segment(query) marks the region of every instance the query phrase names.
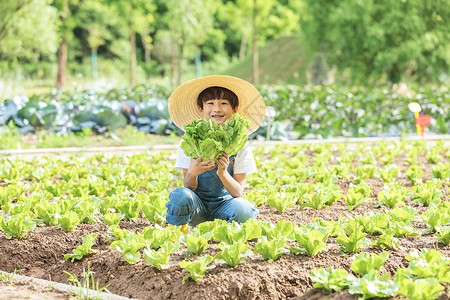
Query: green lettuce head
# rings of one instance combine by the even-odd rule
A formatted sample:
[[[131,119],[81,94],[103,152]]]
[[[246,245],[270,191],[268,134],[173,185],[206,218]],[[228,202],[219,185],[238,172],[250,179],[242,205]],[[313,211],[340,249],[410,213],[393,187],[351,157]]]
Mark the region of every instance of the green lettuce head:
[[[200,120],[196,120],[185,126],[185,133],[182,138],[181,148],[187,156],[197,159],[201,156],[203,157],[203,161],[212,160],[219,157],[224,152],[229,156],[233,155],[240,151],[245,145],[248,138],[247,131],[252,122],[235,113],[231,119],[225,121],[223,125],[219,125],[212,120],[206,120],[203,116]]]

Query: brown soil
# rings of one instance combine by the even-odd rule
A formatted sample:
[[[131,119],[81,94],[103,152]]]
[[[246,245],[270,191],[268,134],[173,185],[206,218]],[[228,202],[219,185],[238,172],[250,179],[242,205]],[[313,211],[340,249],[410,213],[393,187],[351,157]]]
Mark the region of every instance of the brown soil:
[[[100,287],[108,285],[111,292],[122,296],[143,299],[284,299],[288,298],[301,299],[358,299],[346,291],[330,293],[320,289],[314,289],[310,277],[311,269],[332,266],[350,271],[352,255],[345,256],[340,253],[339,246],[332,237],[328,242],[327,251],[316,256],[285,254],[278,260],[273,262],[264,261],[258,253],[249,257],[235,268],[230,267],[222,261],[214,260],[215,268],[207,271],[207,277],[197,282],[188,279],[184,285],[181,280],[188,272],[179,267],[178,263],[186,258],[186,249],[183,245],[171,258],[171,266],[168,270],[160,271],[147,263],[143,258],[135,265],[128,264],[119,252],[111,248],[106,224],[102,223],[80,224],[74,231],[66,233],[59,226],[47,227],[42,224],[22,238],[8,240],[0,231],[0,270],[12,272],[16,269],[22,269],[19,274],[63,283],[67,283],[68,276],[62,270],[75,274],[80,278],[84,268],[89,264]],[[366,211],[384,212],[386,207],[376,208],[376,196],[383,186],[380,179],[370,179],[365,182],[373,186],[372,198],[373,202],[364,204],[354,211],[347,211],[342,199],[327,209],[319,210],[308,208],[301,209],[297,206],[289,209],[284,213],[279,213],[266,205],[259,207],[260,213],[258,219],[274,223],[280,220],[287,220],[297,225],[309,223],[315,217],[320,217],[326,220],[336,220],[343,215],[363,215]],[[384,267],[385,271],[394,274],[396,269],[409,266],[404,256],[413,248],[424,249],[438,248],[445,256],[450,257],[450,247],[439,243],[436,237],[428,234],[415,237],[407,237],[399,238],[399,243],[405,250],[389,250],[389,258]],[[65,261],[63,256],[81,244],[82,237],[93,232],[99,233],[94,247],[99,252],[78,262]],[[152,223],[143,218],[133,223],[122,221],[120,226],[131,231],[141,230]],[[346,192],[352,180],[340,179],[337,184]],[[214,255],[217,251],[217,243],[211,242],[205,254]],[[368,252],[380,253],[383,249],[376,245],[363,249]],[[449,285],[446,283],[446,291],[441,293],[440,299],[450,299]],[[420,204],[412,203],[409,199],[405,202],[422,212],[426,209]],[[403,165],[402,157],[398,157],[395,162],[404,172],[407,166]],[[425,174],[426,178],[431,178],[431,165],[427,164]],[[415,225],[417,231],[423,233],[426,228],[420,223]],[[409,181],[403,177],[397,179],[404,182],[406,187],[411,188]],[[368,235],[369,240],[374,241],[377,237]],[[449,201],[448,193],[442,199]],[[250,242],[252,249],[255,243]],[[447,185],[443,191],[448,191]]]

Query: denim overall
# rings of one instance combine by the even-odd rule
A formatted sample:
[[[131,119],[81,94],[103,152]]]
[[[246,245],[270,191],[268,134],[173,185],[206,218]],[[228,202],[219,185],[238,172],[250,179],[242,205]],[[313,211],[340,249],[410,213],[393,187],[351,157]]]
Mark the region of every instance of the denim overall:
[[[247,219],[256,217],[259,212],[250,202],[242,198],[233,198],[226,190],[217,174],[217,163],[214,169],[203,173],[198,176],[198,185],[195,192],[188,188],[182,187],[176,189],[170,193],[169,200],[166,204],[167,210],[167,214],[166,219],[169,224],[177,225],[188,224],[195,226],[199,223],[216,219],[222,219],[230,222],[233,220],[239,223],[244,223]],[[232,178],[234,174],[234,168],[235,154],[229,158],[230,163],[227,169]]]

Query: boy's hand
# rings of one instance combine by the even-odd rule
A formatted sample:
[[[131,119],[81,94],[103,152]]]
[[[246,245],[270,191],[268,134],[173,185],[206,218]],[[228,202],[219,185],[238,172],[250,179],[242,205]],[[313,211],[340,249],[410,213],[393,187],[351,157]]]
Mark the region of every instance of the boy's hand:
[[[229,164],[230,163],[228,155],[224,152],[222,152],[222,155],[218,157],[215,161],[217,163],[218,167],[217,174],[219,177],[224,175],[227,171]]]
[[[191,158],[190,165],[188,172],[189,173],[195,176],[197,176],[207,171],[209,171],[215,168],[215,166],[212,162],[212,160],[207,161],[203,161],[203,159],[201,155],[198,159],[195,159]]]

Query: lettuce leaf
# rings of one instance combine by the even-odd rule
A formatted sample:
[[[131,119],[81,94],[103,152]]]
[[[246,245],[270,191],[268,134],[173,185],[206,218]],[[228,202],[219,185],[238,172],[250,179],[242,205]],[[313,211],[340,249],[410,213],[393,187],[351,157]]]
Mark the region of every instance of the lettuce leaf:
[[[212,120],[206,120],[203,118],[196,120],[185,126],[185,133],[182,138],[181,148],[187,156],[197,159],[202,155],[203,161],[212,160],[220,156],[224,152],[229,156],[233,155],[240,151],[245,145],[248,138],[247,131],[252,122],[235,113],[231,119],[224,122],[223,126],[219,125]]]

